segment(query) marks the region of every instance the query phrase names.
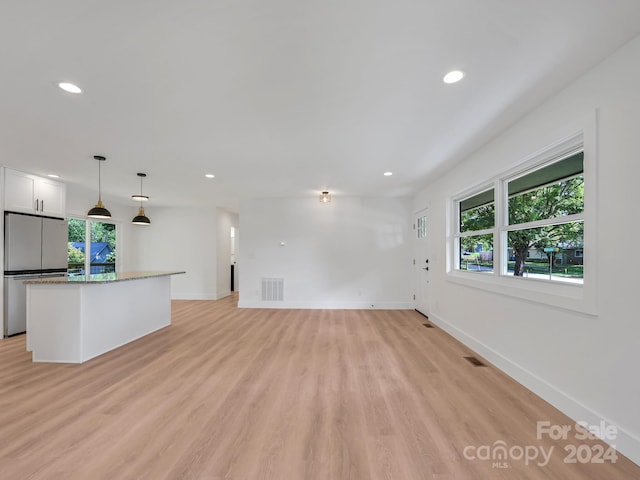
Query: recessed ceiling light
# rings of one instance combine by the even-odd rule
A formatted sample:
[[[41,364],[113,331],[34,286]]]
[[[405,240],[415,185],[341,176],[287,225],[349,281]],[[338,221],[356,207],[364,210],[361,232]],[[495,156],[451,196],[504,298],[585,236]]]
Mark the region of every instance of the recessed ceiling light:
[[[458,70],[454,70],[446,74],[443,78],[444,83],[450,84],[455,83],[461,80],[464,76],[464,72]]]
[[[205,177],[208,178],[213,178],[216,176],[213,174],[205,174]]]
[[[82,93],[82,89],[76,85],[71,83],[66,82],[62,82],[57,85],[66,92],[77,94]]]
[[[59,175],[53,174],[48,174],[47,176],[51,178],[58,179],[56,178],[60,178]]]
[[[389,171],[387,171],[382,175],[387,176],[392,176],[393,174],[393,173]]]

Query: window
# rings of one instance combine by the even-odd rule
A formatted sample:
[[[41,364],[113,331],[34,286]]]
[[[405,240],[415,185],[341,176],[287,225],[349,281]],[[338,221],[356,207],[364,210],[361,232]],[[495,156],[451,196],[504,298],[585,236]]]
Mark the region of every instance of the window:
[[[116,241],[117,225],[110,223],[95,221],[89,221],[82,219],[68,218],[68,275],[84,275],[87,270],[92,274],[116,272]]]
[[[427,231],[426,216],[422,216],[417,219],[417,237],[420,238],[425,238],[427,233]]]
[[[457,262],[459,269],[474,272],[493,272],[493,253],[495,218],[495,210],[494,189],[492,188],[458,201],[458,230],[456,236],[458,257]]]
[[[454,234],[455,269],[459,271],[498,274],[502,276],[520,277],[582,284],[584,277],[583,269],[584,251],[584,154],[581,146],[512,175],[496,179],[491,187],[484,187],[455,201],[456,221],[457,228]],[[500,268],[494,268],[494,254],[500,257]],[[494,244],[503,247],[494,251]]]
[[[506,180],[508,225],[502,228],[507,237],[506,273],[516,276],[581,283],[584,277],[582,261],[576,262],[578,256],[573,254],[578,250],[582,251],[584,242],[584,201],[583,152],[579,150],[540,168],[531,170],[520,176]]]
[[[81,219],[69,218],[68,221],[68,275],[72,276],[77,275],[83,275],[85,270],[85,247],[86,225],[86,221]]]

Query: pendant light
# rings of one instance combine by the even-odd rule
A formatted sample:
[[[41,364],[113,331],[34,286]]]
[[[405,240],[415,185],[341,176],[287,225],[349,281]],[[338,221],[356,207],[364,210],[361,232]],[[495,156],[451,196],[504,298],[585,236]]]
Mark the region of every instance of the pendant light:
[[[101,162],[103,162],[107,159],[103,156],[95,155],[93,158],[98,161],[99,171],[99,199],[97,203],[87,214],[88,217],[93,218],[111,218],[111,214],[104,206],[101,200]]]
[[[143,201],[148,201],[149,197],[142,194],[142,180],[146,177],[146,173],[136,173],[140,178],[140,195],[132,195],[132,199],[140,201],[140,205],[138,215],[133,218],[132,224],[141,225],[150,225],[150,220],[145,214],[142,204]]]

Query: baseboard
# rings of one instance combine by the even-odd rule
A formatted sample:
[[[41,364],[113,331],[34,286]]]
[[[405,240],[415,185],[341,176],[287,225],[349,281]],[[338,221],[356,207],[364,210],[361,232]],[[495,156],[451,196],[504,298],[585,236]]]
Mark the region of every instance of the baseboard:
[[[240,300],[238,303],[238,308],[256,308],[279,309],[349,309],[388,310],[413,310],[414,306],[412,302],[382,302],[378,303],[362,302],[307,302],[253,301],[244,301]]]
[[[617,435],[615,440],[602,439],[607,443],[614,446],[618,452],[624,455],[640,466],[640,438],[613,422],[606,416],[600,414],[584,405],[579,401],[543,379],[514,362],[475,338],[469,335],[436,314],[430,313],[429,320],[483,357],[511,377],[555,407],[576,422],[583,421],[591,425],[600,425],[602,421],[607,425],[615,425],[617,429]]]
[[[232,290],[228,289],[221,292],[217,292],[215,299],[218,300],[226,297],[231,295],[231,291]]]

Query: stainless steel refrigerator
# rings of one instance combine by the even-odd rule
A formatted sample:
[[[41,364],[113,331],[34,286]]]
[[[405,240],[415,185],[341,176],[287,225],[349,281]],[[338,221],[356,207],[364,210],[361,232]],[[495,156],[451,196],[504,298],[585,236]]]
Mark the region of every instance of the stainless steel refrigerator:
[[[26,286],[24,280],[46,276],[62,276],[67,274],[67,249],[68,235],[67,222],[63,219],[5,212],[4,219],[5,260],[4,265],[4,318],[3,333],[4,337],[26,332]]]

